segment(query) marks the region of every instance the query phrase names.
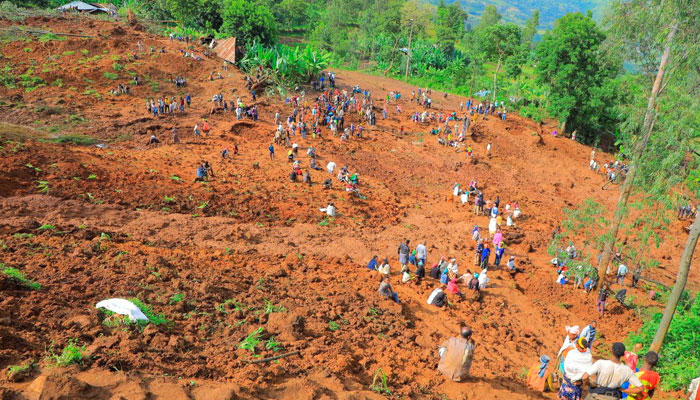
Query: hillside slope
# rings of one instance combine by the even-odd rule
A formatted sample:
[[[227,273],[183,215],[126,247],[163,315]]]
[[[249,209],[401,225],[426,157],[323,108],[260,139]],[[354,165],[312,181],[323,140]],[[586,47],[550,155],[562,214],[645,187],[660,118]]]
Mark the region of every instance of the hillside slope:
[[[562,221],[564,209],[591,197],[612,208],[616,192],[601,190],[602,178],[588,169],[590,148],[565,139],[535,135],[540,126],[512,114],[506,122],[492,118],[477,122],[468,144],[476,149],[475,159],[438,144],[428,125],[410,123],[409,114],[420,108],[403,100],[401,115],[390,105],[389,116],[363,137],[342,141],[323,128],[323,138],[298,138],[302,168],[309,168],[306,146],[316,147],[320,166],[332,161],[359,173],[362,198],[351,195],[327,171],[312,171],[314,186],[290,181],[286,149],[278,145],[274,161],[268,155],[276,113],[291,114],[291,106],[278,97],[259,96],[260,121],[237,120],[232,112],[210,114],[213,94],[253,104],[240,70],[221,71],[221,60],[205,57],[201,62],[181,55],[184,43],[148,34],[142,28],[74,16],[65,18],[25,20],[23,25],[97,37],[46,41],[11,41],[4,46],[2,63],[17,79],[17,88],[0,88],[3,145],[0,161],[0,262],[44,286],[38,292],[0,274],[0,369],[35,362],[25,376],[0,374],[0,399],[24,399],[50,394],[79,399],[383,398],[370,388],[381,370],[393,395],[416,399],[469,398],[523,399],[550,398],[526,389],[521,374],[543,353],[554,355],[561,344],[565,325],[583,325],[596,318],[592,296],[557,285],[546,252],[553,228]],[[425,300],[437,283],[429,278],[420,285],[400,285],[395,251],[401,240],[427,241],[429,265],[443,256],[458,259],[461,271],[473,270],[472,226],[485,227],[489,220],[454,202],[450,191],[454,182],[465,184],[476,177],[488,198],[500,197],[502,204],[518,202],[524,214],[515,227],[504,228],[509,255],[515,255],[524,272],[513,276],[498,268],[488,272],[492,282],[479,301],[450,297],[451,306],[444,310],[427,306]],[[447,381],[437,370],[436,346],[455,333],[461,323],[472,325],[478,345],[470,381],[462,384]],[[115,326],[94,305],[109,297],[138,298],[169,322],[140,329]],[[609,317],[599,321],[598,352],[641,324],[634,312],[612,303]],[[373,93],[379,111],[388,91],[400,90],[406,99],[413,88],[401,82],[336,70],[340,87],[359,85]],[[390,258],[393,269],[392,283],[402,302],[401,306],[377,296],[378,277],[364,266],[372,255]],[[652,277],[668,282],[672,281],[687,223],[673,222],[664,248],[671,257]],[[184,113],[156,117],[146,112],[146,98],[192,95],[192,106]],[[56,370],[54,357],[72,340],[86,347],[80,365]],[[434,111],[455,111],[462,98],[434,94]],[[208,183],[193,182],[197,165],[204,159],[210,161],[216,174]],[[127,95],[110,95],[108,90],[130,82],[134,74],[143,81]],[[300,352],[276,363],[256,364],[248,361],[292,351]],[[205,120],[213,127],[209,136],[193,137],[192,128]],[[262,327],[255,353],[239,345]],[[333,201],[340,215],[329,219],[318,211]],[[91,138],[101,145],[73,145],[77,135]],[[240,154],[222,160],[220,152],[236,144]],[[187,78],[187,86],[178,88],[169,80],[177,75]],[[179,129],[182,144],[171,143],[172,127]],[[145,145],[152,133],[161,139],[159,146]],[[334,182],[331,190],[318,184],[328,177]],[[485,157],[485,144],[493,143],[492,157]],[[696,288],[700,275],[696,269],[690,276]],[[209,80],[211,72],[222,72],[223,79]],[[630,290],[642,299],[643,291]],[[356,114],[348,122],[359,123]]]

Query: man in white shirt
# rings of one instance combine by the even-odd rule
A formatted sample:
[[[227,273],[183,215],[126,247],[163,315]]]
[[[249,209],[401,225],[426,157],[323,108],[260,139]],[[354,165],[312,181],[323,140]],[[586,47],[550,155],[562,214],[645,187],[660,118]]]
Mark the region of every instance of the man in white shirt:
[[[621,398],[623,393],[630,395],[635,395],[641,393],[644,389],[642,383],[632,370],[626,365],[620,361],[626,350],[624,344],[617,342],[612,344],[612,355],[610,360],[600,360],[595,362],[592,366],[587,369],[582,378],[584,381],[588,379],[596,386],[591,385],[586,400],[616,400]],[[622,389],[621,386],[628,381],[631,386],[627,389]],[[595,375],[595,379],[590,378]]]
[[[618,268],[617,275],[617,280],[620,284],[624,286],[624,281],[625,277],[628,272],[628,268],[625,264],[620,264]]]
[[[426,243],[424,240],[421,244],[417,245],[416,250],[416,258],[418,261],[422,261],[425,266],[427,258],[427,252]]]
[[[332,161],[328,163],[326,168],[330,174],[333,174],[336,167],[336,163]]]

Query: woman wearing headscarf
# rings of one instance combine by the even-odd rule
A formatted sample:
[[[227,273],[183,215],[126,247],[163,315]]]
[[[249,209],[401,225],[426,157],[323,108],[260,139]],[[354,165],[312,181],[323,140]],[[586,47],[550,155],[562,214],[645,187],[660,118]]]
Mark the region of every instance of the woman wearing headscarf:
[[[577,325],[573,326],[566,326],[567,335],[557,355],[558,357],[562,356],[562,353],[567,349],[572,347],[579,336],[580,332],[580,327]]]
[[[558,394],[559,399],[564,400],[580,400],[582,392],[582,378],[587,369],[593,365],[592,356],[588,348],[588,344],[585,338],[581,337],[576,340],[573,348],[569,348],[564,359],[564,372],[562,376],[562,382]]]

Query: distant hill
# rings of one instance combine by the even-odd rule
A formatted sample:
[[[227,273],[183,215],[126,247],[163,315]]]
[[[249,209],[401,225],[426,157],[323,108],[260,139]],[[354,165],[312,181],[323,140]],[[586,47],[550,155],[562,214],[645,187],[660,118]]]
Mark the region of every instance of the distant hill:
[[[599,19],[608,1],[604,0],[500,0],[444,0],[448,5],[456,1],[469,13],[469,18],[468,23],[474,26],[478,21],[481,14],[487,5],[495,5],[506,21],[521,24],[525,22],[532,14],[534,10],[540,9],[540,28],[551,28],[555,20],[569,12],[585,12],[592,10],[596,19]],[[425,0],[432,4],[438,4],[440,0]]]

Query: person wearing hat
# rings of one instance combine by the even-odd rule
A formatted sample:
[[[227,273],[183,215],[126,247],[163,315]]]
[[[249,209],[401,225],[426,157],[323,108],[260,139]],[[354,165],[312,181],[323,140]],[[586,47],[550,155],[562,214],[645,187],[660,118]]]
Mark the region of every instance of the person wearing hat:
[[[439,350],[440,360],[438,364],[438,370],[451,380],[457,382],[462,382],[468,377],[473,359],[475,347],[475,344],[472,339],[472,329],[466,325],[460,328],[460,337],[451,337],[440,345]]]
[[[569,400],[580,400],[581,398],[583,383],[581,379],[586,370],[593,364],[592,356],[589,349],[587,340],[580,336],[576,341],[573,347],[568,349],[564,358],[562,380],[558,394],[560,399]]]

